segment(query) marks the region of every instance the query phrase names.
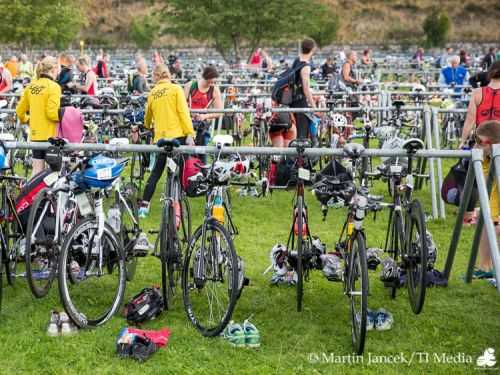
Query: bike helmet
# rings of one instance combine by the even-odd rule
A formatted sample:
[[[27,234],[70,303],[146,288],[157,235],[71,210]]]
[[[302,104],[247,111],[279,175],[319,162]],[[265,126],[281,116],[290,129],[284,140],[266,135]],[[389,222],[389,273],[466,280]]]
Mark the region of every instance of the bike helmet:
[[[81,178],[86,185],[92,188],[107,188],[118,178],[124,169],[125,164],[121,163],[116,160],[102,155],[99,155],[89,160],[87,168],[85,168],[81,176]]]
[[[334,113],[332,116],[333,123],[335,127],[343,127],[347,125],[347,118],[343,115],[338,113]]]

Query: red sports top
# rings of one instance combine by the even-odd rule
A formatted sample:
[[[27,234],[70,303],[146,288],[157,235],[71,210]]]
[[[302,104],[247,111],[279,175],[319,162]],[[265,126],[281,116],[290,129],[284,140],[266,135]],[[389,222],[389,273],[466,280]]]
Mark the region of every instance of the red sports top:
[[[476,115],[476,126],[479,126],[486,121],[493,120],[500,121],[500,89],[493,89],[487,86],[482,88],[482,98],[481,102],[477,108]]]

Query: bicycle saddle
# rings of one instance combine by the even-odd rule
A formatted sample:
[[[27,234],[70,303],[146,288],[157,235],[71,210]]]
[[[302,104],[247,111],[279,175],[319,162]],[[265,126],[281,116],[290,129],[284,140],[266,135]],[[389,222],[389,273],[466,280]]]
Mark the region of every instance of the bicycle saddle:
[[[157,147],[164,148],[171,148],[169,149],[175,148],[180,146],[180,144],[179,140],[175,139],[168,139],[162,138],[157,141]]]
[[[343,150],[346,155],[351,158],[359,158],[364,151],[365,149],[361,144],[353,143],[349,143],[344,146]]]
[[[308,139],[295,139],[290,142],[288,147],[295,148],[311,148],[312,146],[312,141]]]
[[[424,142],[420,139],[416,138],[412,138],[407,140],[403,142],[402,148],[406,150],[409,153],[414,153],[417,151],[425,148]]]
[[[404,101],[400,100],[397,100],[393,102],[393,106],[398,110],[399,110],[405,105]]]
[[[59,147],[63,147],[67,142],[64,138],[54,137],[52,137],[48,139],[48,141],[52,146]]]

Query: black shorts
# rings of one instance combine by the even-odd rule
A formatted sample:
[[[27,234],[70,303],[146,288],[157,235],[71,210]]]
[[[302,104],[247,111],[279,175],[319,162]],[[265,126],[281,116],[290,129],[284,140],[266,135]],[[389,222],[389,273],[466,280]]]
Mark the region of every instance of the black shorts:
[[[34,159],[38,159],[45,160],[46,152],[46,150],[32,150],[32,158]],[[33,143],[40,142],[48,142],[46,141],[32,141]]]

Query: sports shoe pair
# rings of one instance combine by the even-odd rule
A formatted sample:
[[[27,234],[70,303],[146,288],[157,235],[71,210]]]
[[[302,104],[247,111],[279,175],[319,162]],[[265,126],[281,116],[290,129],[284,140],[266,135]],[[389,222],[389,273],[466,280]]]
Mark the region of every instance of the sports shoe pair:
[[[392,327],[393,321],[393,317],[391,313],[381,307],[380,309],[374,311],[369,309],[367,313],[367,330],[377,330],[381,331],[390,330]]]
[[[253,186],[249,186],[251,187],[242,187],[240,190],[240,196],[243,197],[248,195],[249,196],[256,197],[258,196],[258,192],[256,188]]]
[[[239,324],[232,321],[227,325],[222,334],[224,338],[232,345],[236,347],[246,347],[255,348],[260,347],[260,334],[257,328],[247,319],[246,319],[242,325]]]
[[[78,329],[69,318],[66,312],[59,312],[52,310],[47,330],[47,334],[52,337],[59,336],[63,336],[72,335],[77,333]]]

